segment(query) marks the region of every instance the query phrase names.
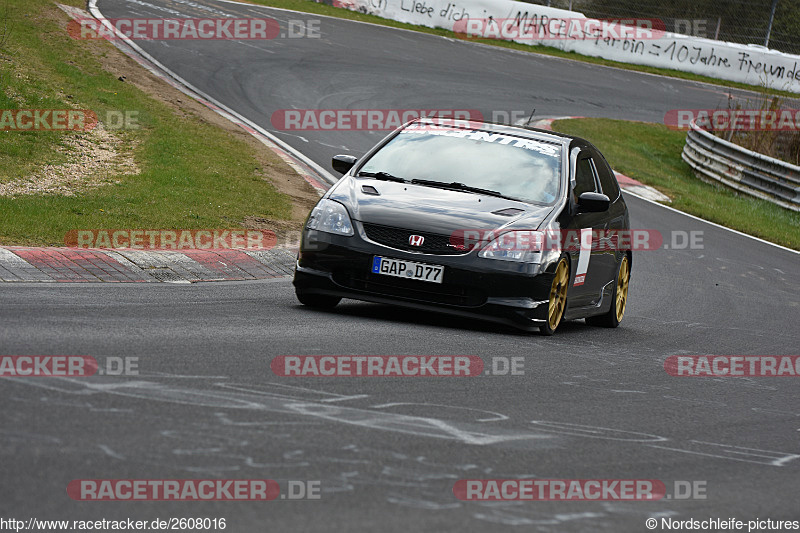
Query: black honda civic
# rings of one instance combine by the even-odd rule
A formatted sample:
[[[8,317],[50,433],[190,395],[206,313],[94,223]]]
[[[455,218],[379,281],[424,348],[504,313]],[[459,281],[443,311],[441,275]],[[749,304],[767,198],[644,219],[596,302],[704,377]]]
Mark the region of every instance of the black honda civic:
[[[333,158],[333,169],[345,175],[319,200],[306,221],[293,280],[299,302],[309,306],[332,309],[343,298],[398,305],[484,319],[552,335],[562,321],[584,318],[592,325],[615,327],[622,321],[627,299],[632,259],[628,210],[613,172],[601,153],[584,139],[526,127],[439,119],[418,119],[393,132],[360,159],[342,154]]]

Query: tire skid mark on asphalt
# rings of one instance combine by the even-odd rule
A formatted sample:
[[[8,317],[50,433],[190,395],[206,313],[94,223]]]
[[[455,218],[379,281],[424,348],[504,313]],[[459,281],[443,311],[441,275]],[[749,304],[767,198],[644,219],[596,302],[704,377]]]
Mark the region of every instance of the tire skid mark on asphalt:
[[[115,380],[56,377],[46,382],[37,382],[35,378],[14,378],[17,382],[74,394],[97,394],[106,393],[147,400],[163,401],[200,407],[242,409],[300,415],[341,423],[416,435],[460,441],[467,444],[486,445],[516,440],[551,439],[551,435],[525,430],[479,427],[475,424],[429,417],[412,416],[359,408],[336,406],[329,403],[313,402],[283,395],[272,395],[268,392],[254,393],[196,389],[143,380],[121,381]],[[311,392],[328,393],[306,389]],[[62,386],[53,385],[54,381]]]
[[[461,427],[456,423],[435,418],[412,416],[389,413],[384,413],[355,408],[308,403],[292,403],[287,406],[298,413],[308,416],[318,417],[326,420],[372,428],[429,437],[458,440],[466,444],[481,445],[497,444],[514,440],[541,439],[553,438],[545,434],[521,431],[498,430],[493,433],[487,430],[472,429],[467,425]]]
[[[456,509],[462,506],[460,502],[456,502],[444,500],[439,502],[435,501],[438,496],[441,500],[441,496],[437,494],[433,495],[425,495],[424,498],[418,497],[414,497],[401,493],[391,493],[387,495],[387,501],[394,504],[419,509],[434,511],[438,511],[450,509]]]
[[[181,17],[186,15],[179,11],[149,3],[141,0],[123,0],[127,3],[142,7],[142,8],[147,9],[158,12],[163,12],[168,13],[176,17]]]
[[[659,317],[654,317],[643,315],[629,315],[625,314],[625,319],[635,318],[641,320],[645,320],[657,323],[660,326],[668,327],[669,326],[680,326],[705,329],[717,331],[723,331],[727,330],[739,333],[744,333],[756,337],[763,337],[772,338],[779,336],[800,341],[797,333],[790,330],[778,331],[758,331],[752,328],[723,326],[722,324],[710,324],[680,320],[665,320]]]
[[[214,384],[215,389],[202,390],[142,380],[100,382],[96,379],[53,378],[45,382],[36,378],[13,378],[16,382],[72,394],[108,394],[203,407],[279,413],[285,415],[301,415],[315,419],[419,436],[460,441],[464,444],[485,446],[521,441],[532,442],[538,440],[557,439],[564,436],[617,441],[671,451],[777,467],[800,464],[792,462],[800,457],[797,453],[741,447],[729,444],[694,440],[679,442],[663,436],[647,433],[559,421],[530,420],[535,430],[493,427],[432,417],[412,416],[355,407],[348,407],[308,400],[308,396],[328,397],[338,395],[312,389],[277,386],[278,393],[251,389],[247,392],[221,390],[220,383]],[[290,394],[305,394],[305,399]],[[666,446],[667,442],[682,446]],[[239,459],[249,460],[241,456],[235,456]]]
[[[475,513],[473,516],[478,519],[493,523],[509,526],[561,526],[565,523],[577,520],[590,520],[595,521],[606,516],[605,514],[593,512],[559,513],[554,513],[547,518],[529,518],[510,513],[504,509],[495,509],[490,513]],[[597,527],[596,522],[592,522],[591,526]],[[514,509],[518,513],[523,509]]]
[[[786,415],[798,417],[800,413],[778,410],[774,409],[756,408],[752,408],[753,411],[773,414]]]
[[[74,407],[87,409],[91,412],[104,413],[135,413],[134,409],[130,408],[118,408],[103,406],[102,407],[95,405],[90,402],[64,400],[64,399],[55,400],[49,397],[45,396],[32,401],[34,402],[47,403],[55,403],[60,407]],[[15,401],[30,402],[30,400],[19,398],[14,398]]]
[[[235,16],[227,12],[207,5],[198,3],[190,0],[171,0],[173,4],[178,4],[187,6],[195,9],[199,13],[206,12],[226,17],[231,17]]]
[[[793,454],[782,452],[740,447],[717,443],[711,443],[693,440],[688,442],[693,446],[713,446],[723,448],[723,451],[727,451],[728,455],[706,451],[700,451],[692,449],[676,448],[663,446],[649,445],[650,447],[660,449],[682,453],[749,463],[767,466],[782,467],[795,460],[800,458],[800,454]],[[739,456],[749,456],[747,459]]]
[[[677,441],[658,435],[594,426],[551,421],[534,420],[530,422],[547,431],[563,434],[588,438],[639,443],[648,447],[684,453],[770,466],[780,467],[785,466],[796,459],[800,459],[800,454],[788,452],[768,450],[695,440],[691,440],[684,442]],[[671,442],[682,445],[682,448],[653,444],[653,442]],[[696,448],[706,449],[703,447],[711,447],[715,450],[722,450],[728,454],[696,450]],[[740,456],[748,456],[747,460]]]
[[[559,434],[582,437],[628,442],[639,442],[643,443],[652,442],[661,442],[671,440],[666,437],[653,434],[602,427],[554,421],[536,420],[531,420],[530,423],[543,430]]]
[[[377,409],[382,409],[398,407],[405,407],[414,406],[426,408],[434,407],[439,408],[464,411],[472,411],[492,415],[492,418],[486,418],[474,419],[478,422],[491,422],[509,420],[509,417],[501,413],[480,409],[463,406],[454,406],[442,404],[409,402],[392,402],[390,403],[371,405],[370,408]]]
[[[592,386],[583,385],[577,382],[562,382],[563,385],[574,386],[607,392],[610,392],[620,394],[649,394],[647,391],[615,389],[602,387]]]
[[[103,444],[99,444],[98,446],[103,453],[108,456],[114,459],[121,460],[126,460],[126,457],[116,452],[108,446]]]
[[[737,386],[772,392],[780,389],[774,386],[764,385],[755,378],[743,376],[732,378],[721,377],[708,379],[707,382],[714,385]],[[613,387],[631,384],[624,382],[613,382],[604,379],[600,380],[588,378],[584,376],[573,376],[573,378],[583,379],[591,384],[585,384],[578,381],[570,381],[560,382],[564,385],[605,392],[619,393],[620,391]],[[715,400],[681,397],[668,394],[661,394],[662,398],[670,400],[701,405],[711,405],[717,407],[731,407],[727,403]],[[650,385],[643,391],[634,391],[655,396],[666,391],[674,392],[674,387],[663,385]],[[675,355],[690,354],[686,351],[678,351]],[[598,386],[593,383],[607,384],[607,386]],[[756,411],[761,408],[751,408]],[[641,387],[642,383],[636,383]]]
[[[205,389],[199,390],[140,380],[120,383],[88,383],[84,380],[64,378],[36,382],[36,378],[13,380],[60,393],[79,395],[111,394],[197,406],[213,405],[235,410],[223,412],[206,410],[207,420],[200,415],[189,429],[170,429],[182,415],[178,413],[165,417],[170,410],[159,410],[146,438],[148,445],[127,441],[93,443],[94,448],[106,459],[146,467],[182,471],[197,475],[222,475],[229,472],[239,472],[248,475],[266,475],[280,482],[313,472],[316,479],[322,480],[323,494],[352,493],[358,490],[386,490],[386,502],[406,508],[427,511],[469,513],[473,519],[488,523],[522,526],[538,525],[559,527],[569,523],[582,528],[591,522],[593,528],[622,514],[649,516],[675,514],[662,503],[643,509],[635,504],[610,507],[604,502],[594,502],[592,510],[564,514],[556,504],[531,505],[527,502],[454,502],[449,495],[454,480],[466,478],[523,479],[546,477],[538,472],[496,472],[493,467],[449,460],[453,455],[440,460],[400,453],[390,447],[359,444],[330,445],[341,440],[341,432],[315,420],[320,416],[311,416],[310,426],[318,426],[317,438],[298,441],[292,431],[280,433],[281,425],[304,424],[295,420],[254,420],[269,412],[297,415],[296,406],[342,409],[322,402],[336,397],[355,398],[325,391],[273,383],[251,386],[223,383],[232,390],[222,395],[215,388],[224,389],[221,382],[210,383],[202,377],[198,380]],[[638,440],[667,439],[653,435],[582,426],[582,436],[589,434],[596,437],[605,431],[636,444]],[[372,429],[398,430],[386,424],[386,420],[414,424],[435,419],[420,417],[382,417]],[[541,422],[539,429],[550,432],[549,439],[563,439],[554,429],[580,426],[561,422]],[[382,414],[365,409],[347,408],[344,419],[366,413],[373,416]],[[445,429],[445,438],[453,438],[452,428],[472,433],[462,425],[441,421],[454,427]],[[57,438],[41,435],[39,441],[55,447],[63,446]],[[75,453],[85,453],[90,445],[75,448]],[[343,422],[343,416],[332,416],[331,421]],[[92,432],[83,435],[92,440]]]
[[[663,398],[675,401],[695,404],[700,405],[708,405],[718,407],[726,407],[729,405],[722,402],[710,400],[705,400],[701,399],[680,397],[674,396],[664,395]]]

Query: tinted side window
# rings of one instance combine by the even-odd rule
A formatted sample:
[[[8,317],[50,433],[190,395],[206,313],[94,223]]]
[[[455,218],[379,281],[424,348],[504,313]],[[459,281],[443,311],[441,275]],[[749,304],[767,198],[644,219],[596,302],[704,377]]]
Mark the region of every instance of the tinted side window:
[[[576,200],[583,192],[596,192],[595,177],[594,167],[590,158],[584,156],[578,157],[576,172],[576,185],[574,191],[574,196]]]
[[[600,182],[602,189],[602,193],[609,197],[612,202],[618,198],[620,194],[620,190],[615,176],[614,176],[613,171],[604,158],[598,154],[594,154],[594,160],[596,164]]]

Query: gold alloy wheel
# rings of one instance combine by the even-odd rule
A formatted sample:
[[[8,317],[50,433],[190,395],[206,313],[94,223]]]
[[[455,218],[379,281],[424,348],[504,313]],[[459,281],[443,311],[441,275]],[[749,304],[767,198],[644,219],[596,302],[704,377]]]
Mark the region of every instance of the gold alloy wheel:
[[[554,278],[552,282],[549,301],[548,320],[549,328],[554,331],[559,324],[563,316],[566,302],[568,283],[568,267],[566,259],[562,258],[557,267]]]
[[[617,282],[616,293],[616,314],[617,322],[620,322],[623,318],[626,306],[629,282],[630,274],[629,261],[627,256],[624,256],[620,264]]]

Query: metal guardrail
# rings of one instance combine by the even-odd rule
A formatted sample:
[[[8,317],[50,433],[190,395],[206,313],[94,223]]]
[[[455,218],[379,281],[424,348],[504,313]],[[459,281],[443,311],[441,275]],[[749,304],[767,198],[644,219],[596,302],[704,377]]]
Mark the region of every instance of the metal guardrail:
[[[793,211],[800,211],[800,167],[751,151],[716,136],[700,128],[692,121],[687,137],[682,156],[700,178],[723,184],[740,192],[764,199]]]

